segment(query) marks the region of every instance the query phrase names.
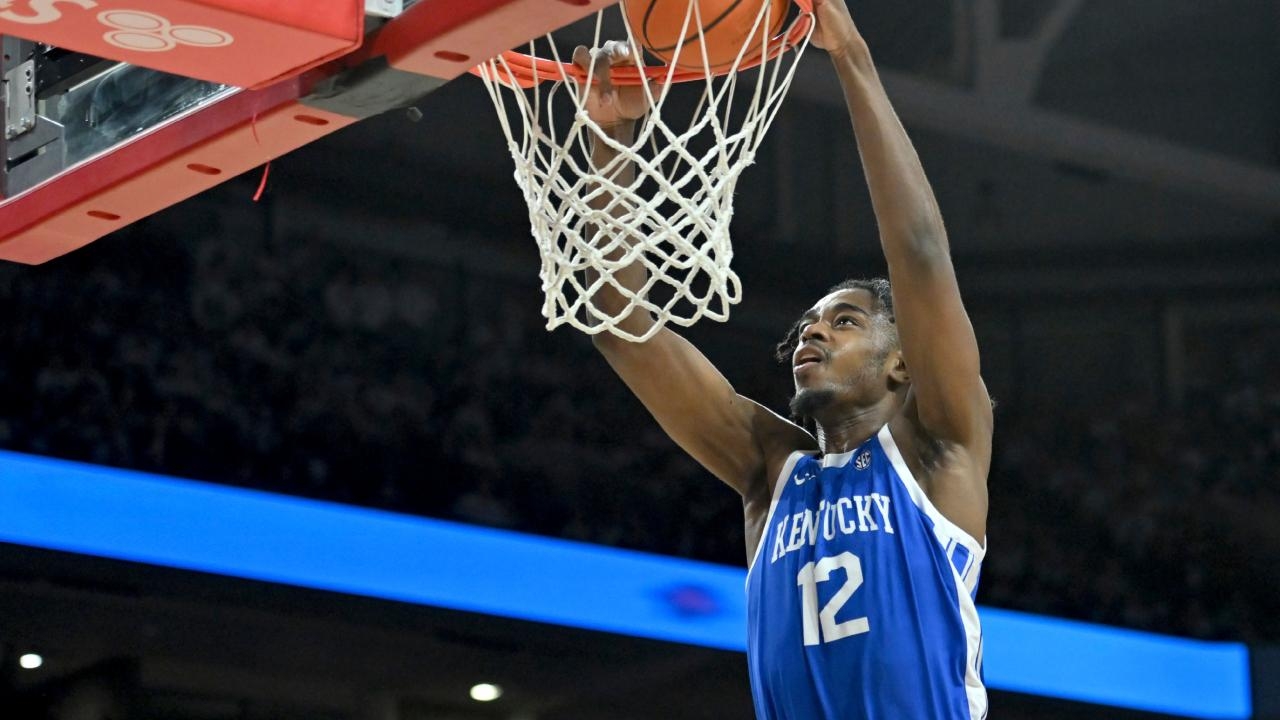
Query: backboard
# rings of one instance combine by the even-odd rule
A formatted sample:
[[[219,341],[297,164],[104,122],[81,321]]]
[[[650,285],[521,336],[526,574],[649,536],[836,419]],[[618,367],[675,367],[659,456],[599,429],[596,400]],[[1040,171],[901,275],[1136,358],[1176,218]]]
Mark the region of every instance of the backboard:
[[[5,115],[4,164],[0,171],[0,259],[38,265],[352,123],[393,108],[411,106],[434,89],[494,55],[616,3],[609,0],[275,0],[0,0],[0,36],[3,42],[1,105]]]

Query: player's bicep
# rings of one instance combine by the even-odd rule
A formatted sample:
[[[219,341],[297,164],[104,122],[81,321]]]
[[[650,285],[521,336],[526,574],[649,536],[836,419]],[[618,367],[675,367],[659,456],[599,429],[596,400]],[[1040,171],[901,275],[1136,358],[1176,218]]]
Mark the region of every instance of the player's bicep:
[[[748,493],[763,475],[765,460],[760,440],[761,426],[786,422],[774,415],[772,420],[761,415],[771,413],[752,401],[739,395],[712,363],[688,341],[668,329],[664,329],[644,343],[632,343],[613,337],[596,337],[595,344],[615,371],[674,441],[713,474],[742,494]]]
[[[962,301],[950,259],[944,256],[910,261],[907,267],[890,267],[891,281],[894,287],[894,307],[903,355],[909,372],[920,423],[933,438],[966,444],[989,441],[992,421],[990,399],[981,377],[980,357],[975,333]]]

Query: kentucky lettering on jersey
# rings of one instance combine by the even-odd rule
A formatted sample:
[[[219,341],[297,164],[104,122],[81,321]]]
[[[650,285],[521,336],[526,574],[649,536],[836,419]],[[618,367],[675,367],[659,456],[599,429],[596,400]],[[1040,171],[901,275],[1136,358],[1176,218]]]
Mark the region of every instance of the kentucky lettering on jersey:
[[[824,539],[833,540],[837,532],[848,535],[857,532],[879,532],[894,533],[889,514],[890,497],[874,493],[867,496],[857,495],[839,498],[832,502],[821,500],[816,510],[806,508],[803,512],[784,517],[777,523],[770,562],[775,562],[788,552],[796,550],[806,544],[812,546],[816,543],[819,531]],[[873,507],[878,510],[879,524],[871,511]]]
[[[973,601],[985,548],[937,511],[910,473],[887,426],[854,451],[823,457],[794,453],[777,481],[768,519],[747,579],[749,623],[748,656],[753,694],[758,720],[845,720],[876,719],[983,720],[988,708],[982,677],[982,637]]]

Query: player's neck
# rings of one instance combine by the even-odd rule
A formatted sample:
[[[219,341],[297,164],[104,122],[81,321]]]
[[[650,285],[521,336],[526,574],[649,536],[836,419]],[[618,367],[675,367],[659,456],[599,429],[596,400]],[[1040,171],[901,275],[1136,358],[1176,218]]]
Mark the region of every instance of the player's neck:
[[[879,431],[891,418],[897,410],[897,403],[887,401],[893,400],[893,395],[887,395],[884,401],[872,406],[853,410],[825,422],[819,421],[816,428],[818,444],[824,454],[838,454],[853,450]]]

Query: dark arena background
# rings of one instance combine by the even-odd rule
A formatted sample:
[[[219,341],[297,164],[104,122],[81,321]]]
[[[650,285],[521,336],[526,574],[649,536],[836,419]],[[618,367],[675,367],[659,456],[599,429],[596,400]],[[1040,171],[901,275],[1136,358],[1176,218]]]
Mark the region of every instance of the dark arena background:
[[[492,106],[478,78],[463,74],[416,103],[421,113],[385,112],[275,159],[258,202],[261,166],[41,265],[0,262],[0,719],[9,720],[266,720],[607,720],[753,717],[746,673],[742,508],[737,496],[678,451],[578,331],[543,329],[537,253]],[[978,595],[993,718],[1280,718],[1280,2],[1273,0],[851,0],[850,6],[937,193],[997,414],[986,562]],[[876,227],[840,92],[824,52],[812,50],[737,197],[733,249],[746,296],[728,321],[683,329],[741,392],[785,413],[792,379],[770,356],[789,324],[834,282],[884,273]]]

